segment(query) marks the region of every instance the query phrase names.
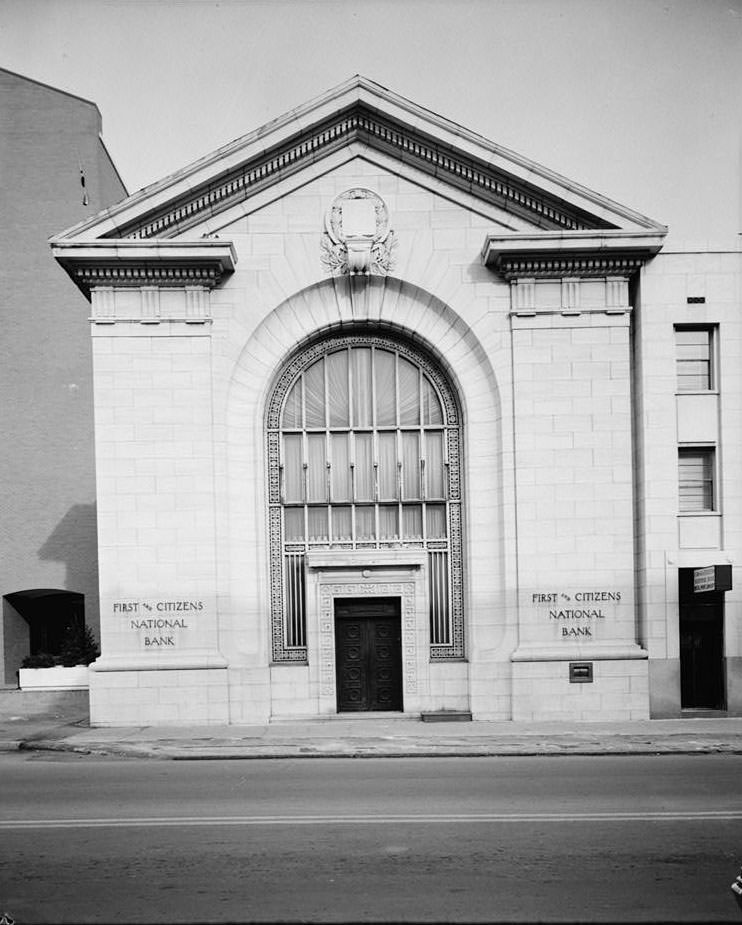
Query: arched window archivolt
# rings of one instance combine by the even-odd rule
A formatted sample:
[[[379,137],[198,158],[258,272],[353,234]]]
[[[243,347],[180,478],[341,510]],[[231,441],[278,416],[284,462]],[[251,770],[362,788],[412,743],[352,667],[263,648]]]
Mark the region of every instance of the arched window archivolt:
[[[332,336],[300,352],[283,372],[269,402],[267,420],[273,661],[306,661],[305,561],[310,550],[416,548],[427,550],[431,659],[455,659],[464,657],[460,472],[460,414],[450,386],[437,368],[411,346],[390,337],[353,335]]]

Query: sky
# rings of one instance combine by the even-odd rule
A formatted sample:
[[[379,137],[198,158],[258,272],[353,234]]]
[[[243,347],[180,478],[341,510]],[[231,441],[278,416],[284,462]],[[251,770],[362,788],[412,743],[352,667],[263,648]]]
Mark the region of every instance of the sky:
[[[742,0],[0,0],[0,66],[96,102],[102,114],[104,141],[130,193],[146,186],[360,73],[433,112],[671,227],[671,240],[734,243],[742,231]]]

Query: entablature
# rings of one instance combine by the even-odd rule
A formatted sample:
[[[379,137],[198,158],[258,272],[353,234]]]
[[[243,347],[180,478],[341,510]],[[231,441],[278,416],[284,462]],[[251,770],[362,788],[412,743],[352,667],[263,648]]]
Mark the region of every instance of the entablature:
[[[218,285],[224,276],[233,272],[237,261],[236,251],[230,241],[204,239],[195,242],[181,241],[152,241],[145,243],[136,240],[56,241],[52,246],[52,254],[89,300],[92,290],[99,287],[120,288],[182,288],[196,286],[211,289]]]
[[[666,232],[659,229],[655,231],[639,232],[619,230],[594,231],[517,233],[502,235],[487,235],[481,251],[482,262],[509,281],[528,278],[535,279],[630,277],[661,249]]]

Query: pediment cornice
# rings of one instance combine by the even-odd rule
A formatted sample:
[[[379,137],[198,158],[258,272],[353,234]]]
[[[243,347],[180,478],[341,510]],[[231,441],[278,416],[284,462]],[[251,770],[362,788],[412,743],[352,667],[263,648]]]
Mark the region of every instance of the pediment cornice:
[[[402,125],[369,110],[359,103],[343,113],[248,161],[244,164],[183,197],[119,227],[106,236],[145,239],[155,237],[168,237],[186,232],[209,216],[213,216],[342,147],[354,143],[368,146],[405,162],[405,164],[476,196],[486,202],[518,215],[543,228],[584,229],[613,227],[607,223],[479,160],[445,145],[429,135],[411,127]]]
[[[624,228],[660,230],[662,226],[635,212],[609,200],[396,95],[363,78],[358,77],[134,195],[110,209],[53,239],[174,239],[271,187],[317,164],[345,147],[354,146],[384,154],[424,180],[425,175],[522,219],[543,231],[575,231]]]

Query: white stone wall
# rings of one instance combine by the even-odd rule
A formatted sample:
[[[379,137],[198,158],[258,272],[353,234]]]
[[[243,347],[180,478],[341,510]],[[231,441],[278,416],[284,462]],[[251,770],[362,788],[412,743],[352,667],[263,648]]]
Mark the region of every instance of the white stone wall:
[[[513,686],[513,720],[525,722],[537,721],[574,722],[622,722],[647,719],[648,679],[645,660],[619,660],[601,659],[593,662],[593,683],[570,683],[568,663],[561,661],[533,661],[514,664],[515,678]]]
[[[555,281],[521,279],[513,282],[513,407],[518,535],[519,645],[513,656],[513,717],[524,719],[584,719],[591,715],[628,719],[648,716],[645,653],[636,645],[632,497],[632,432],[630,332],[631,311],[626,281],[606,279]],[[569,683],[568,662],[588,659],[594,664],[592,683]]]
[[[635,307],[623,278],[504,281],[478,259],[486,232],[525,229],[525,222],[431,183],[427,190],[405,178],[378,154],[372,160],[345,155],[317,164],[300,182],[286,180],[205,224],[204,231],[235,243],[236,271],[215,289],[98,289],[93,300],[103,657],[90,682],[94,722],[243,722],[332,712],[331,655],[323,601],[336,585],[363,587],[356,563],[310,570],[309,665],[271,665],[265,409],[278,374],[295,349],[321,333],[366,323],[407,337],[429,352],[449,377],[463,410],[462,463],[466,663],[430,664],[422,568],[400,562],[377,579],[413,594],[405,637],[405,710],[469,709],[480,719],[634,719],[648,716],[651,685],[655,704],[668,706],[677,658],[677,568],[727,558],[736,565],[742,525],[740,403],[739,255],[660,255],[643,273]],[[319,260],[325,214],[336,195],[357,186],[371,188],[385,200],[397,241],[395,266],[388,277],[330,278]],[[699,521],[687,545],[677,513],[677,443],[711,426],[721,445],[722,509],[713,548]],[[708,407],[677,405],[672,324],[690,320],[719,323],[721,383],[714,424]],[[147,645],[151,609],[174,601],[196,605],[162,635],[173,644]],[[727,654],[741,660],[737,591],[727,594]],[[569,683],[568,662],[592,661],[593,683]],[[701,308],[684,300],[703,285],[707,301]]]
[[[428,349],[449,375],[463,407],[465,425],[463,450],[465,595],[468,649],[479,653],[467,668],[436,668],[446,679],[429,702],[461,709],[467,700],[462,679],[471,671],[472,707],[503,719],[510,715],[508,650],[516,643],[515,615],[507,597],[513,593],[513,491],[510,434],[502,425],[509,379],[508,286],[480,265],[477,257],[485,231],[492,221],[358,159],[216,232],[235,242],[240,260],[230,283],[211,294],[214,325],[215,409],[225,408],[224,428],[217,418],[216,433],[226,435],[223,462],[217,456],[217,471],[226,473],[226,491],[219,510],[219,533],[228,537],[220,573],[222,638],[230,654],[230,663],[256,668],[270,659],[264,422],[265,405],[279,369],[296,346],[318,332],[352,322],[382,324]],[[371,188],[385,199],[398,242],[396,267],[389,278],[328,278],[320,263],[320,235],[326,210],[338,194],[357,185]],[[294,687],[289,678],[303,669],[281,666],[273,669],[273,677],[282,679],[268,703],[247,705],[238,689],[232,695],[233,714],[297,712],[296,698],[315,697],[310,688]]]
[[[742,639],[739,631],[741,600],[739,571],[742,534],[742,489],[739,474],[742,469],[742,328],[740,324],[742,261],[738,240],[714,247],[705,242],[684,251],[664,250],[642,272],[636,323],[637,465],[637,532],[639,552],[637,573],[641,635],[650,655],[650,686],[653,715],[678,715],[680,704],[678,569],[725,563],[733,564],[734,589],[726,593],[724,634],[728,712],[742,712]],[[676,395],[674,324],[717,325],[717,354],[718,394],[698,396]],[[715,443],[720,503],[718,513],[678,515],[677,446]]]
[[[96,292],[93,299],[93,351],[96,392],[96,449],[102,654],[91,674],[91,716],[96,723],[227,721],[226,659],[220,654],[217,599],[211,345],[207,322],[191,320],[192,291],[166,291],[157,300],[163,310],[159,321],[151,311],[152,295],[134,289]]]

